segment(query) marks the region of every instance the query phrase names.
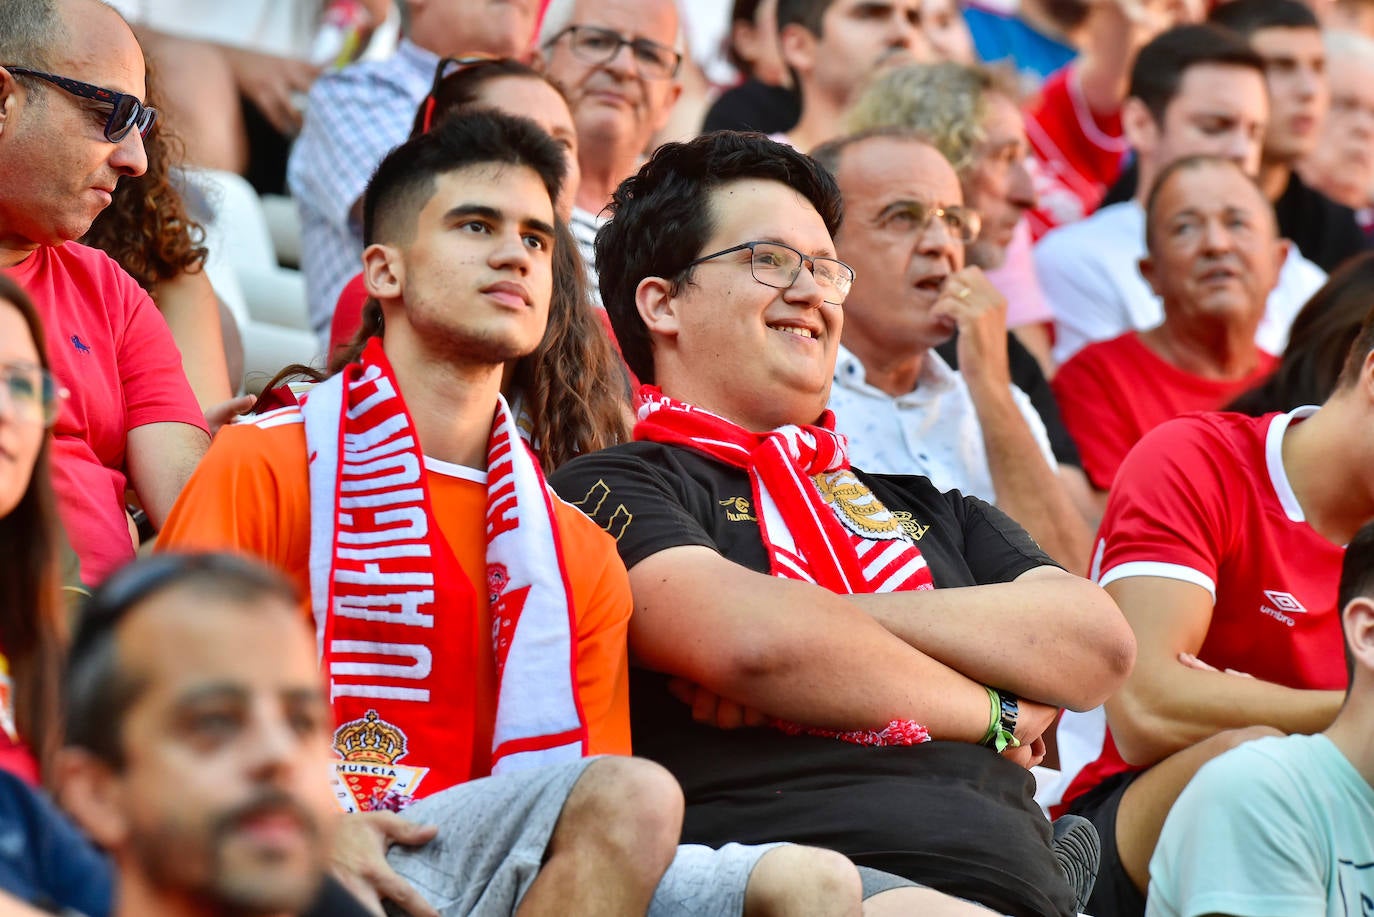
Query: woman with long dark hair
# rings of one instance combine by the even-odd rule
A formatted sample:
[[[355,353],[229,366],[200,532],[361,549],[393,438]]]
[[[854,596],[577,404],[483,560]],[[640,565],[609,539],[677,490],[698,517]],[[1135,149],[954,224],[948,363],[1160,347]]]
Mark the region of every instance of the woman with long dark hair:
[[[41,322],[28,296],[10,279],[0,274],[0,665],[5,673],[0,683],[1,714],[4,728],[0,733],[0,767],[36,783],[40,765],[48,764],[60,741],[58,687],[65,630],[60,595],[59,530],[48,473],[49,429],[55,419],[62,395],[49,371]]]

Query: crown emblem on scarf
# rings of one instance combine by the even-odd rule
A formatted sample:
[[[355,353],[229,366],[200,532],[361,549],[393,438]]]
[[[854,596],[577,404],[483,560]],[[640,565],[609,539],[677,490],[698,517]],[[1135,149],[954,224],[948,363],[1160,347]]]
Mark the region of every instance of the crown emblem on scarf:
[[[364,716],[341,725],[334,733],[333,748],[344,761],[392,765],[407,754],[406,736],[400,729],[380,718],[375,710],[368,710]]]

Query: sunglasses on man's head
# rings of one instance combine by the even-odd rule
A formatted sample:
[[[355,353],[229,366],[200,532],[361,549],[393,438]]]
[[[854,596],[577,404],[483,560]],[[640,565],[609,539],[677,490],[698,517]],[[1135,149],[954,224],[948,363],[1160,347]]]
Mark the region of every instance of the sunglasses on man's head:
[[[111,143],[119,143],[128,135],[129,131],[136,128],[142,137],[147,137],[156,121],[158,113],[156,109],[146,106],[134,96],[57,75],[18,66],[0,65],[13,74],[43,80],[53,84],[72,95],[110,105],[111,111],[104,126],[104,138]]]
[[[434,115],[437,105],[437,99],[443,80],[452,75],[477,65],[497,62],[506,59],[489,55],[473,54],[455,58],[451,57],[442,58],[436,67],[433,82],[424,104],[424,114],[422,122],[422,133],[428,133],[433,126]]]

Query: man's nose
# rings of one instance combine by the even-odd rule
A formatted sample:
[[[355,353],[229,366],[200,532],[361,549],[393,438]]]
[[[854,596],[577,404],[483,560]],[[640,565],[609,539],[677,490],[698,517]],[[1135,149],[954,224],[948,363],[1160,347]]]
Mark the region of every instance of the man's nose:
[[[118,142],[114,151],[110,158],[110,165],[123,176],[136,177],[143,175],[148,169],[147,153],[142,135],[138,130],[134,129]]]

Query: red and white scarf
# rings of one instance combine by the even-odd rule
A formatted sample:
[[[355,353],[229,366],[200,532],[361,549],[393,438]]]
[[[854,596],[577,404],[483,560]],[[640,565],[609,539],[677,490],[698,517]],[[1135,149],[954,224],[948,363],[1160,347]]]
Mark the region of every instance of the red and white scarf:
[[[491,757],[493,774],[581,758],[587,753],[587,728],[577,689],[576,622],[550,492],[503,398],[497,405],[488,447],[486,535],[487,583],[493,632],[479,634],[474,590],[435,520],[418,439],[379,339],[372,340],[357,363],[316,386],[300,399],[310,459],[311,544],[310,582],[319,646],[337,723],[335,750],[378,786],[371,801],[340,797],[346,808],[394,808],[471,779],[477,652],[494,653],[499,689]]]
[[[655,386],[643,386],[634,438],[687,447],[728,465],[748,471],[761,532],[774,576],[811,582],[843,595],[933,589],[933,579],[922,553],[893,516],[850,470],[846,437],[834,431],[834,415],[826,410],[818,425],[788,425],[764,434],[750,432],[719,416],[663,395]],[[835,494],[847,492],[859,496],[855,501],[834,499]]]
[[[834,415],[826,410],[817,425],[788,425],[766,433],[753,433],[717,415],[664,395],[656,386],[642,386],[634,438],[685,447],[748,473],[759,526],[773,576],[809,582],[843,595],[934,589],[933,578],[921,551],[896,518],[851,471],[847,453],[847,438],[834,431]],[[773,724],[785,730],[825,735],[863,744],[910,744],[928,739],[924,729],[911,721],[892,721],[885,730],[842,733],[808,729],[781,722]]]

